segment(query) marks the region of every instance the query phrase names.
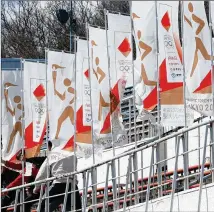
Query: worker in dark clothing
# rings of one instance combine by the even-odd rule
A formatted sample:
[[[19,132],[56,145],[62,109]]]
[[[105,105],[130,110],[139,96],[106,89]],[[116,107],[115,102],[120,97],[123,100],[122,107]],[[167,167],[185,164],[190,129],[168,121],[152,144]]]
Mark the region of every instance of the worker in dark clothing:
[[[77,164],[77,159],[73,152],[69,152],[61,150],[60,152],[59,149],[56,153],[52,151],[42,165],[36,177],[35,181],[38,181],[43,180],[47,178],[47,169],[50,170],[50,176],[48,177],[56,177],[67,173],[71,173],[75,171],[75,168]],[[64,199],[67,179],[61,178],[63,179],[55,179],[53,182],[49,192],[49,211],[52,212],[56,209],[57,209],[59,205],[63,203]],[[81,197],[78,190],[78,185],[77,187],[78,182],[76,178],[76,176],[71,176],[69,180],[69,187],[68,191],[70,192],[74,190],[71,185],[75,184],[75,200],[76,198],[75,206],[75,210],[80,212],[82,207],[81,202]],[[66,211],[70,211],[71,209],[71,193],[69,193],[67,197]],[[36,183],[34,190],[34,194],[38,194],[40,190],[40,185]],[[41,205],[40,212],[44,212],[45,210],[45,199],[43,199]],[[51,198],[51,196],[58,195],[56,194],[61,194],[60,196]]]
[[[35,178],[39,170],[34,164],[27,162],[26,163],[25,152],[23,156],[21,152],[17,155],[16,159],[21,162],[19,163],[14,163],[7,161],[2,161],[3,165],[8,168],[18,172],[20,173],[15,179],[15,180],[10,183],[10,184],[6,186],[6,189],[10,189],[10,188],[22,185],[24,179],[24,183],[28,183],[33,179]],[[5,196],[2,202],[2,207],[4,207],[10,205],[11,202],[14,201],[16,192],[15,190],[7,192],[2,192],[1,196]],[[24,170],[24,175],[23,177],[22,170],[22,162],[23,160],[25,165]],[[6,211],[6,209],[2,209],[2,211]]]

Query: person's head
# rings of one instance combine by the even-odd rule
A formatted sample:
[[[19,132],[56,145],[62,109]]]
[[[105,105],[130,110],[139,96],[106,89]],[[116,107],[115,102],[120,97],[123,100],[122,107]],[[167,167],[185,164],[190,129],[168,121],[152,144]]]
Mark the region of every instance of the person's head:
[[[141,31],[139,29],[137,32],[137,36],[140,41],[141,38]]]
[[[50,141],[48,141],[48,151],[51,151],[52,147],[52,142]]]
[[[25,154],[25,150],[22,155],[22,151],[21,151],[17,154],[16,159],[19,161],[25,161],[26,159]]]
[[[14,99],[15,104],[16,103],[20,103],[21,101],[21,97],[19,96],[15,96]]]
[[[193,10],[193,6],[191,2],[188,4],[188,9],[192,14]]]
[[[64,80],[64,85],[67,87],[71,85],[71,80],[67,78],[65,79]]]
[[[95,61],[95,62],[98,67],[99,63],[99,58],[97,57],[96,56]]]

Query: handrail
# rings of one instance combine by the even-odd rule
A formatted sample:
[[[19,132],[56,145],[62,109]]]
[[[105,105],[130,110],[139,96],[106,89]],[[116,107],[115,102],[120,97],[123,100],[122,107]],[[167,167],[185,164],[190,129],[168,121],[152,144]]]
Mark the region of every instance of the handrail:
[[[185,133],[195,129],[199,127],[204,126],[210,124],[214,122],[214,118],[196,125],[192,126],[191,127],[179,130],[179,131],[167,136],[161,138],[156,141],[155,141],[144,146],[140,147],[136,149],[130,150],[129,152],[123,153],[119,155],[115,156],[110,159],[104,160],[95,164],[85,168],[78,171],[72,172],[73,173],[68,173],[54,177],[50,177],[50,178],[38,181],[15,187],[8,189],[3,190],[2,192],[6,192],[14,190],[23,188],[27,186],[32,186],[37,184],[41,184],[47,182],[54,181],[52,180],[60,179],[72,176],[73,175],[79,174],[98,167],[105,164],[118,159],[125,156],[134,154],[135,153],[156,145],[164,141],[174,137],[179,136]]]

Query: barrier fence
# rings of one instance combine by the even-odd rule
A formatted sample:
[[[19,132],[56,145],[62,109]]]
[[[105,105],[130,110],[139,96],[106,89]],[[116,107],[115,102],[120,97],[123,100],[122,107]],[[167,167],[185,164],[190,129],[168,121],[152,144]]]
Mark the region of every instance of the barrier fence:
[[[3,192],[16,191],[16,196],[14,205],[8,206],[8,211],[12,210],[16,211],[17,207],[26,203],[20,198],[24,188],[40,184],[45,188],[40,190],[40,198],[36,200],[38,209],[40,207],[42,198],[49,199],[54,197],[49,195],[46,185],[56,179],[60,179],[65,178],[67,182],[64,196],[64,201],[59,210],[65,211],[68,194],[68,188],[69,184],[74,185],[68,179],[74,179],[74,175],[78,175],[79,185],[79,190],[81,194],[82,202],[82,211],[115,211],[121,209],[125,212],[127,207],[136,204],[146,202],[145,211],[148,211],[149,200],[170,194],[170,205],[169,212],[173,209],[173,202],[175,193],[185,190],[198,187],[199,188],[198,205],[198,211],[200,211],[201,201],[201,194],[203,184],[214,182],[214,148],[213,129],[214,119],[204,120],[187,129],[182,129],[158,139],[149,139],[137,148],[130,148],[126,151],[113,157],[109,159],[101,161],[93,165],[75,172],[55,177],[50,177],[44,180],[31,183],[3,191]],[[162,159],[160,159],[157,145],[161,146],[163,144],[167,145],[168,155],[164,155]],[[71,197],[72,201],[71,211],[75,211],[74,196],[75,189],[73,188],[71,192]],[[185,139],[192,139],[189,143],[188,150],[185,150]],[[197,147],[197,140],[193,138],[198,138],[200,141]],[[47,196],[43,196],[43,189]],[[159,167],[162,172],[157,172]],[[77,162],[81,164],[81,159]]]

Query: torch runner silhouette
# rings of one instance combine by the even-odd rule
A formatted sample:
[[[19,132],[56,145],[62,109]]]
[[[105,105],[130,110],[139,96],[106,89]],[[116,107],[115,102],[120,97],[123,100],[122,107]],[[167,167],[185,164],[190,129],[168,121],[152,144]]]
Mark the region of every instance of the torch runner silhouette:
[[[8,143],[6,152],[9,153],[11,149],[12,144],[14,139],[18,132],[21,137],[22,135],[22,124],[21,119],[22,119],[24,115],[23,110],[24,112],[24,108],[23,105],[19,102],[21,102],[21,97],[19,96],[15,96],[13,99],[14,103],[16,103],[16,106],[12,109],[9,107],[8,102],[8,91],[10,87],[17,86],[17,85],[8,82],[4,84],[4,94],[6,103],[6,107],[7,111],[8,112],[12,115],[11,116],[15,118],[15,123],[13,127],[13,129],[10,135],[9,141]]]
[[[100,62],[99,57],[96,57],[95,59],[96,69],[93,68],[93,73],[94,73],[99,84],[105,79],[106,75],[100,67],[99,64]],[[103,97],[102,93],[100,90],[100,94],[99,97],[100,95],[99,107],[98,120],[101,121],[102,113],[102,108],[105,107],[109,107],[110,105],[110,103],[105,102],[104,98]],[[94,40],[91,41],[92,49],[92,60],[94,59],[93,56],[93,47],[97,45]],[[100,74],[100,78],[99,76]]]
[[[157,84],[157,82],[155,81],[149,80],[144,66],[143,61],[151,52],[152,51],[152,47],[147,44],[146,43],[142,41],[142,33],[139,29],[137,32],[138,42],[139,40],[138,44],[139,50],[141,54],[141,77],[145,85],[150,86],[156,86]],[[141,18],[135,13],[132,14],[133,19],[137,18]]]
[[[198,53],[200,50],[201,54],[205,60],[212,60],[214,57],[208,54],[207,50],[204,45],[202,41],[198,36],[203,29],[205,25],[205,22],[197,16],[194,13],[194,8],[191,2],[188,5],[188,9],[191,14],[192,14],[191,17],[194,22],[198,24],[198,27],[195,33],[195,39],[196,47],[194,55],[194,59],[193,61],[191,73],[190,72],[190,76],[191,78],[193,74],[198,63]],[[184,19],[188,24],[191,27],[193,27],[193,24],[191,20],[189,20],[184,14]]]
[[[71,80],[67,78],[64,79],[63,83],[66,89],[64,93],[62,95],[56,88],[56,83],[57,73],[57,69],[64,69],[65,67],[60,66],[56,64],[53,64],[52,67],[52,74],[54,89],[54,95],[56,95],[58,96],[60,100],[64,102],[66,106],[65,108],[58,119],[56,135],[55,133],[55,139],[58,139],[61,128],[62,125],[67,118],[69,118],[72,124],[74,124],[74,110],[72,106],[75,100],[75,91],[73,87],[71,85]]]

